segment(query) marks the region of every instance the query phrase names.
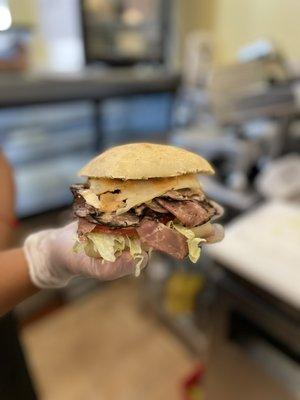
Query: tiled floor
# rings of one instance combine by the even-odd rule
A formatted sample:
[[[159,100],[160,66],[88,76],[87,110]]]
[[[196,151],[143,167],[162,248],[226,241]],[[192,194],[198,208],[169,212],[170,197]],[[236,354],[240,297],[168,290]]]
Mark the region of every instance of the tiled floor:
[[[194,361],[183,345],[159,323],[152,317],[143,313],[138,306],[138,297],[135,283],[126,280],[110,284],[107,288],[93,293],[55,312],[49,316],[29,325],[23,330],[22,337],[28,359],[41,400],[155,400],[180,399],[180,382],[193,369]]]

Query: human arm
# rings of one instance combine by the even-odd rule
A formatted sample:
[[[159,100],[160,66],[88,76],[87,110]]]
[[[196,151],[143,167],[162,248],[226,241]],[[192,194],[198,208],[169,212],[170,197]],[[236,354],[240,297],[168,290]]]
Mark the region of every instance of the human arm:
[[[134,273],[136,262],[131,256],[129,252],[124,252],[114,263],[88,257],[83,253],[75,254],[72,249],[77,228],[77,221],[62,228],[43,231],[32,234],[26,240],[23,248],[15,249],[0,253],[0,315],[2,315],[23,300],[36,292],[41,288],[57,288],[65,286],[74,276],[83,275],[89,277],[96,278],[102,281],[113,280],[129,274]],[[144,253],[144,257],[141,269],[148,263],[148,255]]]
[[[14,223],[16,219],[15,214],[15,190],[14,185],[13,172],[12,168],[0,150],[0,250],[5,249],[10,245],[13,233],[14,227]]]
[[[16,218],[15,213],[15,190],[13,173],[13,169],[0,149],[0,316],[27,297],[35,293],[38,289],[32,283],[29,276],[27,263],[22,249],[16,249],[1,251],[7,249],[10,245],[14,234]]]
[[[17,248],[15,249],[7,250],[0,253],[0,317],[11,309],[16,305],[39,290],[32,282],[29,275],[28,265],[22,248]]]
[[[65,286],[74,275],[83,275],[97,278],[101,280],[111,280],[130,273],[135,269],[135,262],[127,251],[113,263],[103,262],[89,258],[83,254],[75,254],[72,249],[77,227],[76,222],[65,227],[39,232],[28,237],[23,248],[17,248],[10,250],[4,251],[10,244],[14,232],[15,212],[15,195],[13,170],[0,150],[0,316],[7,312],[20,302],[43,288],[52,288]],[[148,258],[145,254],[145,265]]]

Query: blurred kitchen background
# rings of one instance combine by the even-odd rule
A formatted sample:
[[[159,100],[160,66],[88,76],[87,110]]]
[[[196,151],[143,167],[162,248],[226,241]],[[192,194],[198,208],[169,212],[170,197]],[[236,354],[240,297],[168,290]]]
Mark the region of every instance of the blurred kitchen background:
[[[155,254],[143,276],[105,284],[86,279],[75,279],[66,289],[41,292],[18,306],[10,323],[12,336],[17,323],[19,339],[11,353],[23,374],[20,380],[11,375],[19,394],[14,397],[3,394],[0,399],[85,400],[101,399],[142,400],[176,399],[239,400],[283,400],[300,399],[300,271],[300,3],[295,0],[125,0],[0,0],[0,145],[14,168],[17,193],[17,213],[21,223],[15,231],[15,245],[21,244],[25,236],[37,229],[64,224],[72,218],[70,184],[79,181],[76,172],[94,155],[114,144],[136,141],[168,142],[198,152],[215,164],[216,177],[200,179],[207,194],[225,207],[226,239],[221,243],[204,249],[202,259],[195,265]]]

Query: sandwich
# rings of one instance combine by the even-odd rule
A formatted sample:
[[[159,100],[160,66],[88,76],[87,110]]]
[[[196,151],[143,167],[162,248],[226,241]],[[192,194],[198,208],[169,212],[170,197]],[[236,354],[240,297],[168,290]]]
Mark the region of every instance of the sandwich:
[[[139,275],[139,266],[142,262],[143,252],[160,251],[182,261],[186,256],[195,264],[201,255],[201,245],[221,240],[223,236],[223,227],[212,222],[222,214],[222,208],[216,203],[206,197],[198,178],[197,174],[215,174],[212,166],[201,156],[180,148],[166,145],[147,143],[134,143],[114,147],[107,150],[93,159],[79,171],[79,175],[86,178],[86,183],[72,185],[71,188],[74,198],[73,210],[78,222],[77,240],[74,246],[75,251],[84,251],[88,256],[114,262],[125,251],[129,251],[137,263],[136,275]]]

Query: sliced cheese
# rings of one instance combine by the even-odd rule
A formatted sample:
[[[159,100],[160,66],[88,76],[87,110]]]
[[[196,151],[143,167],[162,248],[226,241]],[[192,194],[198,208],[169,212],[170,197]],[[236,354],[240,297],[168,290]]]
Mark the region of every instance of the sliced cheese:
[[[78,193],[83,197],[87,204],[88,204],[98,209],[102,208],[101,207],[101,204],[99,199],[98,197],[92,190],[88,189],[82,189],[84,190],[79,190],[79,192]]]
[[[104,212],[112,212],[116,211],[117,214],[121,214],[128,211],[131,208],[151,200],[154,198],[159,196],[170,190],[175,189],[191,188],[192,189],[201,189],[197,177],[193,174],[192,174],[168,178],[141,180],[131,180],[125,181],[117,179],[90,179],[90,191],[96,195],[100,195],[100,199],[97,208]],[[94,203],[94,198],[92,200]]]
[[[117,194],[111,192],[107,192],[100,195],[100,210],[104,212],[113,212],[119,208],[123,206],[124,203],[121,200]]]

